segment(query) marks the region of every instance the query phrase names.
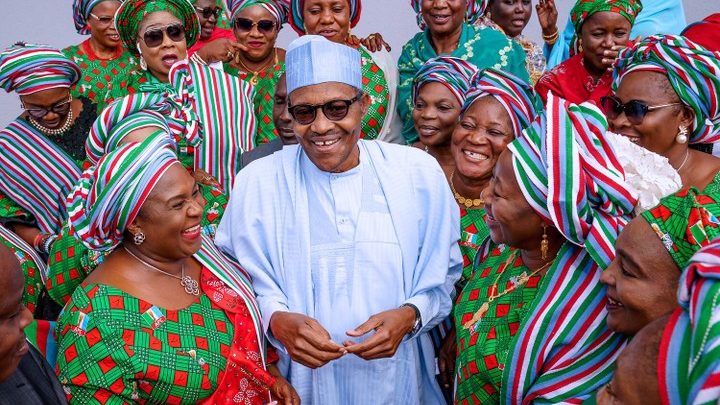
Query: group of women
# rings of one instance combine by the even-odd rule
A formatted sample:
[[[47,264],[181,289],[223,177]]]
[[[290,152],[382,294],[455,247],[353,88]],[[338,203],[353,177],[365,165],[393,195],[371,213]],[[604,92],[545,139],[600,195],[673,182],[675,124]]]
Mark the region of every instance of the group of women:
[[[0,87],[19,96],[22,115],[0,132],[0,240],[17,254],[25,274],[23,302],[40,321],[52,321],[58,342],[57,373],[71,402],[235,403],[300,402],[293,388],[274,364],[278,358],[266,341],[250,278],[239,265],[216,248],[212,239],[240,165],[241,154],[278,137],[272,107],[288,103],[275,95],[285,69],[285,52],[275,42],[286,21],[299,35],[314,34],[356,48],[362,56],[363,90],[371,99],[360,136],[425,149],[441,166],[458,204],[464,267],[451,316],[433,332],[440,382],[450,402],[459,403],[638,403],[656,398],[671,404],[717,399],[719,363],[716,283],[720,226],[720,159],[697,147],[720,140],[720,44],[665,33],[632,40],[630,34],[645,5],[639,0],[579,0],[569,13],[574,31],[569,59],[548,71],[542,48],[521,34],[533,11],[528,0],[411,0],[421,30],[404,47],[396,65],[379,33],[360,39],[350,33],[361,17],[361,0],[123,0],[74,0],[74,27],[89,39],[61,51],[46,46],[19,43],[0,53]],[[649,356],[655,383],[646,397],[622,380],[635,357]],[[536,7],[546,50],[560,45],[554,0],[540,0]],[[656,349],[643,351],[626,342],[635,335]],[[692,27],[695,36],[705,38],[702,25]],[[718,29],[709,18],[706,30]]]

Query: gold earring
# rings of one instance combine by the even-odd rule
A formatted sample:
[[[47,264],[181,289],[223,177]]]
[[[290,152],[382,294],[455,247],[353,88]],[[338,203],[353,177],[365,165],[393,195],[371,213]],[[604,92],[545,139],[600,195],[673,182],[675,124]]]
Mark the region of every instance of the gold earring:
[[[543,232],[542,239],[540,247],[541,251],[541,256],[542,260],[546,260],[548,256],[549,244],[546,230],[547,226],[543,223]]]

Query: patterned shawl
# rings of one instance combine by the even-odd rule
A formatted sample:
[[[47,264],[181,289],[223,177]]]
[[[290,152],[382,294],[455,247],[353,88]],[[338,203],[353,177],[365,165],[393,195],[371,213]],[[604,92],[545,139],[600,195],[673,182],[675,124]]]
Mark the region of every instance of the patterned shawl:
[[[137,48],[137,38],[139,27],[146,15],[154,12],[165,11],[169,12],[179,19],[184,25],[185,29],[186,46],[189,48],[196,42],[199,37],[199,20],[192,4],[187,0],[124,0],[115,15],[115,24],[122,41],[127,49],[135,56],[139,56],[139,52]]]
[[[661,343],[658,364],[660,393],[663,404],[668,405],[695,404],[715,405],[720,395],[720,310],[720,240],[716,239],[693,256],[681,277],[678,298],[680,307],[673,312],[666,326]]]
[[[489,3],[489,0],[467,0],[467,8],[465,17],[465,21],[470,24],[473,24],[477,21],[484,15]],[[423,30],[427,27],[422,14],[422,0],[410,0],[411,5],[416,14],[417,23],[421,30]]]
[[[551,95],[548,101],[547,117],[541,116],[520,136],[507,147],[513,155],[515,175],[526,199],[538,214],[554,225],[567,239],[544,278],[543,284],[531,306],[531,310],[514,340],[511,356],[503,376],[503,402],[509,404],[526,404],[534,401],[580,403],[610,379],[614,361],[623,345],[623,338],[609,330],[606,324],[605,289],[599,282],[600,274],[614,256],[614,242],[622,227],[629,220],[635,201],[625,186],[623,170],[604,135],[608,125],[602,113],[592,104],[574,105]]]
[[[303,12],[304,0],[290,0],[290,9],[289,22],[291,26],[299,35],[307,34],[304,22]],[[358,24],[360,18],[362,7],[362,0],[347,0],[350,8],[350,27],[353,28]]]
[[[613,90],[617,90],[620,83],[627,74],[637,71],[653,71],[666,75],[671,85],[682,102],[694,111],[695,121],[689,143],[712,143],[720,140],[720,52],[712,52],[681,36],[667,35],[654,35],[646,38],[621,52],[615,63]]]
[[[506,110],[511,119],[515,136],[517,136],[533,122],[539,113],[543,111],[542,101],[531,86],[525,81],[510,73],[492,68],[488,68],[477,73],[473,78],[462,109],[463,114],[476,100],[489,95],[494,97]]]
[[[26,95],[53,88],[69,88],[77,82],[81,74],[79,67],[58,50],[49,46],[19,43],[0,53],[0,87],[9,92],[15,91],[19,95]]]
[[[126,228],[136,217],[152,190],[169,167],[178,162],[173,146],[165,136],[155,135],[140,143],[129,143],[114,150],[101,158],[96,165],[84,172],[75,188],[68,197],[66,202],[69,215],[70,228],[88,249],[103,251],[111,251],[122,241]]]
[[[591,16],[598,12],[611,12],[620,14],[628,20],[631,26],[634,24],[635,19],[643,7],[640,0],[578,0],[570,12],[570,18],[575,31],[571,41],[570,56],[579,53],[579,40],[583,23]]]
[[[440,56],[429,60],[419,69],[415,76],[412,95],[413,106],[422,86],[430,82],[435,82],[443,84],[457,99],[461,105],[464,103],[466,93],[468,92],[470,85],[470,80],[477,71],[477,68],[471,63],[458,58],[445,56]]]

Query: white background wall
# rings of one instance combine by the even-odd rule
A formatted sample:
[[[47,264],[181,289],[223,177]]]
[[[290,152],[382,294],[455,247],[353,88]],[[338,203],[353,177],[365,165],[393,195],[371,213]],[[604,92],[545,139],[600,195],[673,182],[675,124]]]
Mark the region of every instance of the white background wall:
[[[0,0],[0,48],[4,48],[19,40],[35,43],[44,43],[60,48],[80,42],[85,38],[76,34],[72,20],[71,0],[24,0],[20,1]],[[391,46],[393,55],[398,58],[403,44],[418,31],[415,21],[415,15],[407,0],[364,0],[361,23],[352,31],[362,37],[374,32],[380,32]],[[711,13],[720,11],[720,0],[683,0],[688,23],[700,20]],[[7,94],[0,90],[0,128],[6,126],[20,111],[19,103],[16,94]],[[574,0],[555,0],[559,13],[558,26],[562,29]],[[534,14],[524,33],[541,43],[539,26]],[[287,25],[280,34],[279,45],[284,48],[297,34]]]

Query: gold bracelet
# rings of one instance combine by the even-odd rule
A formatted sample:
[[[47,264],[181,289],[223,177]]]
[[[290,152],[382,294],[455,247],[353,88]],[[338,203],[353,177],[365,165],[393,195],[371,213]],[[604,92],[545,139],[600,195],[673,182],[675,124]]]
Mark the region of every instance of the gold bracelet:
[[[556,28],[556,30],[553,34],[547,35],[542,34],[543,39],[547,41],[554,40],[556,40],[559,36],[559,32]]]

